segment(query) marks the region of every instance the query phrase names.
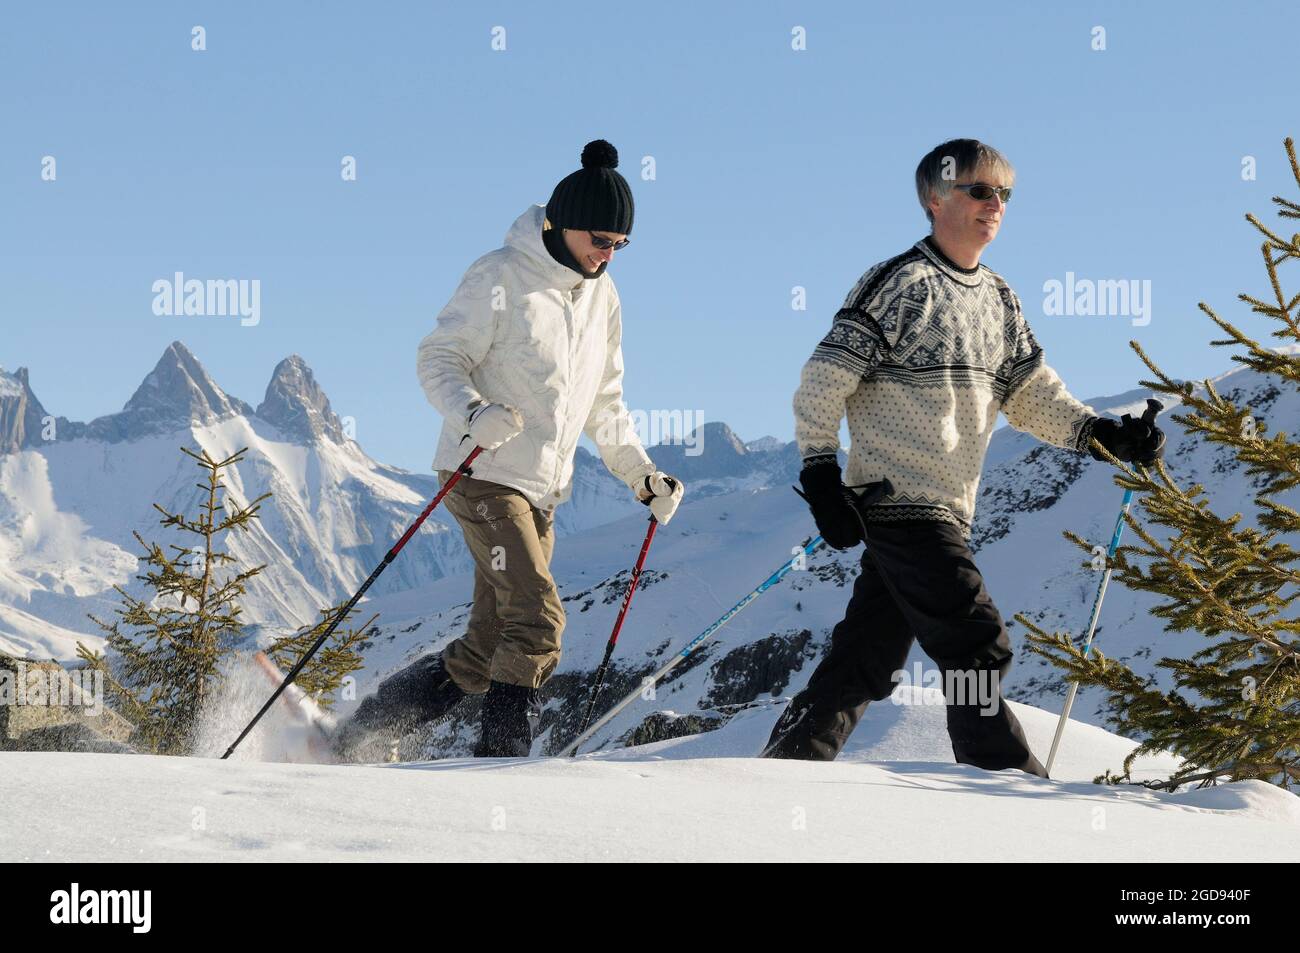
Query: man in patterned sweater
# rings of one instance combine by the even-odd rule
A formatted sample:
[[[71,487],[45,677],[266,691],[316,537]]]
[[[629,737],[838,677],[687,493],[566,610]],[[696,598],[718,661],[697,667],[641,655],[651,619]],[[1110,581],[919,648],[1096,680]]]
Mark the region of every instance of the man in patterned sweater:
[[[915,638],[943,672],[948,728],[956,761],[992,770],[1012,768],[1047,777],[998,688],[1012,661],[1009,637],[968,548],[983,460],[1000,410],[1012,426],[1053,445],[1102,459],[1092,447],[1092,437],[1120,460],[1150,465],[1163,451],[1164,436],[1157,427],[1138,419],[1104,420],[1072,396],[1045,358],[1023,316],[1019,299],[1002,277],[979,263],[980,254],[997,236],[1015,174],[1000,152],[975,140],[957,139],[938,146],[921,161],[916,173],[917,194],[933,232],[904,253],[873,267],[859,280],[805,367],[793,402],[803,467],[800,480],[821,535],[837,550],[867,543],[845,618],[832,631],[830,650],[773,729],[764,757],[832,760],[844,746],[869,701],[888,698]],[[845,488],[837,459],[841,421],[847,416],[850,437]],[[872,491],[860,498],[853,489],[869,486]]]

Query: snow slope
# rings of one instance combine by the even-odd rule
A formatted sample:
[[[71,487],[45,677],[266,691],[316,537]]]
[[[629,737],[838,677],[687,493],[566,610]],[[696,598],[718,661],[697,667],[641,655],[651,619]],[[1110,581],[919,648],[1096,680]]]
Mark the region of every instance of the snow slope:
[[[769,731],[776,710],[749,712],[717,733],[574,759],[454,760],[371,766],[272,764],[255,761],[59,753],[0,753],[0,861],[584,860],[651,861],[745,860],[894,861],[1046,860],[1051,861],[1290,861],[1300,854],[1300,797],[1258,781],[1162,795],[1140,787],[1103,787],[1082,780],[1121,757],[1133,745],[1097,729],[1077,725],[1066,739],[1065,781],[1037,779],[1017,771],[990,772],[951,763],[939,706],[877,706],[839,762],[768,761],[734,755]],[[1055,720],[1049,713],[1017,707],[1032,742],[1039,748]],[[1147,759],[1152,770],[1168,766],[1159,759]]]

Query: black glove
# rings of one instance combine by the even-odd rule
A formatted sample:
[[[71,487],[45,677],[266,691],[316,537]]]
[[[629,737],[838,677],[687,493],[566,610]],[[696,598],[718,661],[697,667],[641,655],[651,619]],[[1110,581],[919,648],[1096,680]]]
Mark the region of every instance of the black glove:
[[[842,550],[851,548],[864,540],[861,514],[854,509],[894,492],[888,480],[871,485],[865,497],[859,499],[853,491],[842,483],[840,466],[833,454],[807,458],[799,477],[804,491],[794,490],[808,503],[820,535],[833,548]]]
[[[1119,460],[1128,463],[1136,463],[1146,467],[1152,467],[1157,459],[1164,457],[1165,433],[1155,423],[1156,415],[1162,407],[1159,401],[1148,399],[1148,407],[1140,419],[1135,419],[1129,414],[1124,414],[1120,420],[1100,418],[1093,423],[1092,436]],[[1089,453],[1097,460],[1103,459],[1095,449],[1090,448]]]

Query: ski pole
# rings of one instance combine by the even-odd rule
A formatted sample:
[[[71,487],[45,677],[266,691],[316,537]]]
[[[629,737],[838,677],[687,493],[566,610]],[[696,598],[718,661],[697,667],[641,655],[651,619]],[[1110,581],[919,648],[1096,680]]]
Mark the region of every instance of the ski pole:
[[[1099,585],[1092,608],[1083,654],[1086,659],[1089,654],[1103,599],[1112,570],[1110,563],[1116,553],[1122,533],[1125,517],[1129,510],[1134,493],[1133,489],[1126,489],[1107,552],[1107,565]],[[1059,719],[1046,766],[1049,776],[1079,685],[1078,681],[1071,681],[1064,706]],[[1141,419],[1153,424],[1156,416],[1164,406],[1156,399],[1147,399],[1148,406]]]
[[[460,478],[470,473],[470,465],[481,451],[476,445],[428,505],[407,529],[315,642],[286,675],[284,680],[222,756],[222,760],[227,759],[301,671],[306,664],[333,632],[342,619],[346,618],[354,606],[397,555]]]
[[[768,589],[775,585],[797,564],[815,551],[823,543],[822,536],[816,536],[805,542],[798,553],[692,640],[678,653],[646,680],[650,683],[656,683],[674,667],[689,656],[747,605]],[[612,720],[638,697],[644,689],[644,687],[633,690],[604,715],[572,741],[560,754],[574,756],[581,745]]]
[[[607,643],[603,659],[596,674],[586,710],[579,732],[585,731],[591,719],[598,696],[602,688],[611,657],[627,612],[638,584],[642,568],[658,524],[657,520],[652,514],[649,519],[649,525],[625,595],[611,634]]]
[[[1109,564],[1117,549],[1124,523],[1124,518],[1129,509],[1134,491],[1126,488],[1123,498],[1121,510],[1117,519],[1107,554],[1107,565],[1095,596],[1083,654],[1086,658],[1089,653],[1102,602],[1112,570]],[[1079,684],[1078,681],[1071,681],[1064,706],[1059,719],[1046,766],[1049,776]]]

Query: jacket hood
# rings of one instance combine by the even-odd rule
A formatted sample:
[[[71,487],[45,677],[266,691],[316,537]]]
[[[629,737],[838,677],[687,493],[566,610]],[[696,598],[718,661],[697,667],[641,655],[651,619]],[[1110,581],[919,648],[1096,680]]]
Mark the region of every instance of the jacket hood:
[[[521,253],[558,288],[573,289],[587,280],[568,267],[557,262],[546,248],[542,238],[542,227],[545,221],[545,207],[541,205],[532,205],[517,218],[506,234],[504,245]]]

